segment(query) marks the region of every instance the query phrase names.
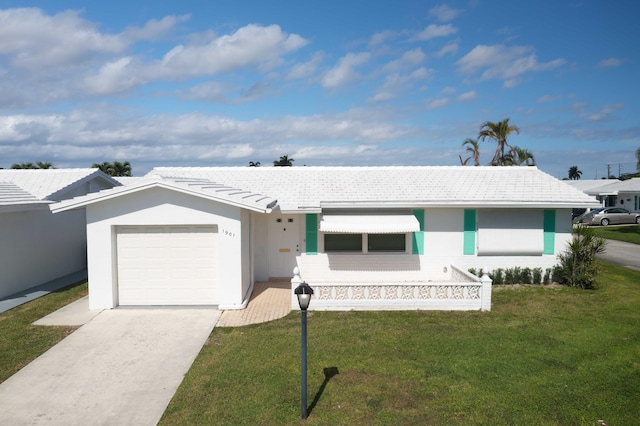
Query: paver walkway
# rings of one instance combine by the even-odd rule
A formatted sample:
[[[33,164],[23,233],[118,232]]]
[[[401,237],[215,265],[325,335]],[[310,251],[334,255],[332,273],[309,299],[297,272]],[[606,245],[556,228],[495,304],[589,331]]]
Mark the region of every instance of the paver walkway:
[[[219,327],[234,327],[270,321],[284,317],[291,311],[291,285],[290,281],[271,281],[269,282],[258,282],[254,284],[254,289],[249,302],[246,308],[242,310],[227,310],[223,312],[217,325]]]

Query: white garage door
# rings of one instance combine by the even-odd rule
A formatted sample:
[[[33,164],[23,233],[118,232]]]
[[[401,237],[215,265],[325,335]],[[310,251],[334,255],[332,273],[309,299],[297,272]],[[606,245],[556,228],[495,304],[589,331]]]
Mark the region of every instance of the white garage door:
[[[117,228],[118,299],[120,305],[214,305],[219,303],[218,295],[217,226],[125,226]]]

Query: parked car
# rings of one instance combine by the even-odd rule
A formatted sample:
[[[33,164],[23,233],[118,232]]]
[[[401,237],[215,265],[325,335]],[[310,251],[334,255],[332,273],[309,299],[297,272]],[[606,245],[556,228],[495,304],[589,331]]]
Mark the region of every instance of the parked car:
[[[595,209],[579,217],[577,221],[578,223],[593,224],[599,224],[605,226],[612,224],[631,224],[635,223],[640,224],[640,213],[632,213],[625,209],[614,207],[603,208]]]

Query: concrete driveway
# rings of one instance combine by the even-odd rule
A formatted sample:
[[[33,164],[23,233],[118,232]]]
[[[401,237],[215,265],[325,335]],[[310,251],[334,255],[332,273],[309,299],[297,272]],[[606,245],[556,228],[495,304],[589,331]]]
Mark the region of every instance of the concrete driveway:
[[[186,373],[219,319],[220,311],[212,309],[117,309],[103,311],[41,356],[0,385],[0,425],[156,425]]]
[[[607,240],[606,252],[595,256],[599,259],[603,260],[637,270],[640,270],[640,245],[613,240]]]

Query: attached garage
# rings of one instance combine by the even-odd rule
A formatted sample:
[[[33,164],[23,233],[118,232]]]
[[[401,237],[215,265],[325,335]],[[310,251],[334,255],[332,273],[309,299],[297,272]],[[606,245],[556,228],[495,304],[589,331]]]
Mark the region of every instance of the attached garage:
[[[116,231],[118,304],[122,306],[195,305],[216,305],[220,303],[219,291],[218,226],[117,226]]]

